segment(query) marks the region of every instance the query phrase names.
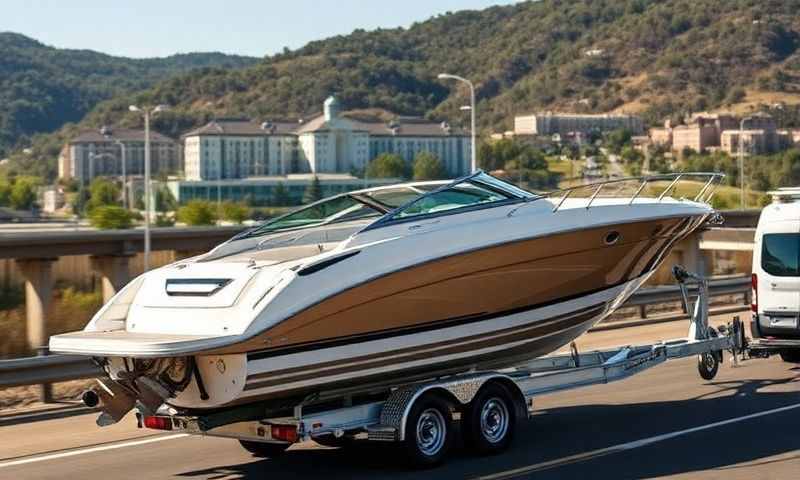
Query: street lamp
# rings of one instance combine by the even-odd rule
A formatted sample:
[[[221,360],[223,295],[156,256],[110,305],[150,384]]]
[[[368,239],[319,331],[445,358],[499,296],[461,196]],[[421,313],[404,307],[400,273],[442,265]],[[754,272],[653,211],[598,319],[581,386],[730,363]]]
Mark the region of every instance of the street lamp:
[[[144,195],[145,213],[144,218],[145,222],[144,235],[144,271],[149,271],[149,262],[151,242],[150,235],[151,208],[152,206],[151,198],[150,171],[150,158],[151,154],[150,147],[150,130],[149,126],[150,120],[150,116],[168,110],[169,107],[165,105],[158,105],[152,108],[148,107],[139,107],[135,105],[130,105],[128,109],[132,112],[138,112],[142,113],[144,117],[145,133],[144,172]]]
[[[441,80],[447,79],[454,80],[467,84],[470,90],[470,97],[471,101],[470,105],[471,119],[471,172],[477,171],[476,132],[476,110],[475,105],[476,101],[475,96],[475,91],[473,83],[468,79],[455,75],[445,73],[441,73],[436,77]]]
[[[107,140],[111,141],[120,148],[121,154],[120,160],[121,160],[122,188],[122,196],[123,206],[127,211],[128,207],[127,182],[126,165],[126,152],[124,143],[118,139],[112,139],[111,135],[104,135]]]
[[[740,186],[740,206],[743,211],[746,207],[745,196],[744,166],[744,143],[743,139],[744,135],[744,123],[753,119],[752,115],[744,118],[740,121],[739,138],[739,164]]]

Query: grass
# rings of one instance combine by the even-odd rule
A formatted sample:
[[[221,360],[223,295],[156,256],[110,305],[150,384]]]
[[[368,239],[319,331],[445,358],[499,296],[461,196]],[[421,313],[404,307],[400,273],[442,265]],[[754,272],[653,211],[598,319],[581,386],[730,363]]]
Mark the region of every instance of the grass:
[[[100,292],[85,292],[70,287],[55,291],[47,321],[48,334],[52,335],[82,329],[102,304],[102,297]],[[26,334],[26,313],[24,303],[19,303],[0,311],[0,358],[10,358],[30,355],[34,353],[28,348]]]

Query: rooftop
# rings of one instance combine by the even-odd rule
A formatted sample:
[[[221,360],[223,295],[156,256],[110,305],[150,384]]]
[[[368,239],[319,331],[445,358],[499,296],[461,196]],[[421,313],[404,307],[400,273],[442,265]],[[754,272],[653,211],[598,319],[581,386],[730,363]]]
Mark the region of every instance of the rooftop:
[[[199,128],[186,133],[181,137],[186,137],[202,135],[223,135],[227,136],[246,135],[285,134],[292,134],[303,124],[296,122],[282,121],[278,122],[266,121],[259,124],[247,119],[216,119]]]
[[[99,130],[84,131],[70,141],[71,144],[80,143],[96,143],[120,141],[127,142],[144,142],[145,135],[143,130],[118,128],[112,129],[105,127]],[[150,137],[152,142],[165,142],[172,143],[172,139],[155,131],[151,130]]]

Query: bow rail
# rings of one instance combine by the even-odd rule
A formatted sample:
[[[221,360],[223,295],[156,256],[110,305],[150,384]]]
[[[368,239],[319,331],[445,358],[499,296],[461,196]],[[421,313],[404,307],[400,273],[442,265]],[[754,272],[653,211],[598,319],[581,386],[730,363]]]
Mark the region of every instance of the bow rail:
[[[619,188],[609,196],[613,197],[615,192],[618,196],[625,186],[638,181],[638,187],[632,195],[628,204],[632,205],[637,198],[642,197],[643,192],[649,187],[656,186],[656,182],[671,182],[655,197],[659,203],[668,195],[670,191],[676,191],[680,181],[695,182],[699,179],[707,179],[693,199],[696,202],[709,203],[714,193],[715,187],[721,182],[725,175],[717,172],[686,172],[682,173],[659,174],[637,177],[629,177],[585,184],[544,193],[538,198],[547,197],[560,197],[554,207],[553,212],[558,211],[567,199],[576,191],[583,190],[592,191],[584,208],[588,209],[603,190],[609,191],[607,187],[618,184]]]

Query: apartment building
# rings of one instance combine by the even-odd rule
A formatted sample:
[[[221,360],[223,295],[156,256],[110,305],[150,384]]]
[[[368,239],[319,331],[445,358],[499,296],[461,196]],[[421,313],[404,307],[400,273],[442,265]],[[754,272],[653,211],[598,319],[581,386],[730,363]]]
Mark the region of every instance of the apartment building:
[[[283,175],[297,171],[297,137],[294,132],[298,124],[291,122],[265,122],[257,124],[246,119],[231,118],[214,120],[205,125],[182,136],[184,147],[184,168],[186,180],[229,179],[245,178],[254,176]]]
[[[672,149],[676,151],[680,152],[687,148],[696,152],[700,152],[719,145],[719,138],[717,129],[714,125],[706,124],[696,124],[692,125],[681,125],[672,129]]]
[[[98,130],[83,132],[71,140],[63,147],[58,159],[59,177],[65,179],[75,179],[81,182],[89,182],[96,177],[105,176],[120,177],[123,173],[123,157],[125,162],[125,174],[132,177],[144,175],[145,133],[141,130],[104,127]],[[151,171],[153,176],[180,174],[182,170],[180,150],[177,142],[152,130],[150,134],[151,146]]]
[[[627,129],[635,135],[643,132],[643,123],[640,118],[632,115],[618,114],[572,114],[547,112],[514,117],[514,132],[518,135],[551,135],[558,134],[563,136],[572,133],[584,133],[609,131],[619,129]]]
[[[469,136],[445,124],[412,117],[397,117],[389,122],[350,118],[342,114],[340,102],[334,97],[328,97],[323,106],[323,113],[306,120],[291,122],[266,122],[260,125],[243,119],[217,120],[184,135],[186,180],[209,180],[234,179],[302,173],[329,174],[363,171],[371,160],[383,153],[398,153],[409,165],[420,152],[434,153],[443,164],[449,175],[455,177],[468,173],[470,168],[471,146]]]

